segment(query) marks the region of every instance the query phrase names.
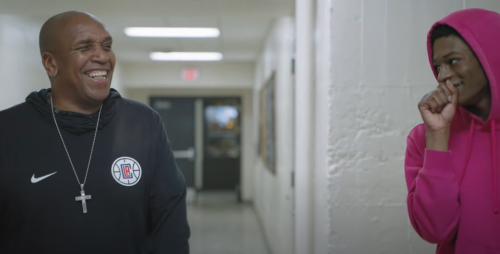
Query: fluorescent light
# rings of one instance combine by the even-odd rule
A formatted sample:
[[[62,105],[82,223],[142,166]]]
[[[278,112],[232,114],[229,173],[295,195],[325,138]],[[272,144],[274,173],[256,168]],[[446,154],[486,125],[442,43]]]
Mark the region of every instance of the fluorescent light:
[[[125,34],[131,37],[167,37],[190,38],[208,38],[219,37],[220,33],[219,29],[215,28],[186,28],[174,27],[170,28],[166,27],[129,27],[124,30]]]
[[[151,60],[158,61],[218,61],[222,60],[223,56],[221,53],[215,52],[171,52],[167,53],[163,52],[154,52],[150,54]]]

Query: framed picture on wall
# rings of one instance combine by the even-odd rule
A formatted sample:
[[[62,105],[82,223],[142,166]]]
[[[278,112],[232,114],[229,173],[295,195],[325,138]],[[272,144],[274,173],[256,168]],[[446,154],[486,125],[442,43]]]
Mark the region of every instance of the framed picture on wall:
[[[262,87],[260,91],[259,120],[259,146],[258,148],[259,156],[269,170],[274,174],[276,173],[276,156],[275,123],[275,87],[276,75],[274,71],[271,76]]]

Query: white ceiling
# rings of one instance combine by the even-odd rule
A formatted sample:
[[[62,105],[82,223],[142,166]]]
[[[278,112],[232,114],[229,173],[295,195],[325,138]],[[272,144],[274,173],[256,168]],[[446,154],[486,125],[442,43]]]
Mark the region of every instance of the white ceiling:
[[[293,0],[35,0],[0,0],[0,13],[28,16],[36,19],[41,22],[58,13],[70,10],[86,11],[93,14],[102,20],[114,39],[114,50],[120,62],[149,62],[149,53],[153,51],[215,51],[223,53],[225,62],[254,62],[259,54],[265,38],[275,18],[292,15],[293,7]],[[126,36],[123,31],[127,26],[154,26],[197,27],[215,27],[221,29],[221,36],[217,38],[194,38],[184,39],[162,38],[131,38]]]

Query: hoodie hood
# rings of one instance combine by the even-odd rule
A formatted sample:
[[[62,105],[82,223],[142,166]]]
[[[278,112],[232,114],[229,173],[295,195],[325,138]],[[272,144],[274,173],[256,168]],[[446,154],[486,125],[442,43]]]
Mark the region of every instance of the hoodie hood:
[[[90,131],[95,131],[98,117],[98,112],[89,115],[73,112],[64,111],[56,109],[54,110],[57,122],[60,128],[76,135],[81,135]],[[55,127],[51,105],[47,98],[52,89],[43,89],[37,92],[33,92],[26,97],[26,102],[30,104],[34,109],[39,117],[49,125]],[[103,105],[99,122],[99,129],[103,128],[110,122],[117,111],[117,109],[121,100],[121,95],[114,89],[110,89],[110,93],[103,103]]]
[[[499,184],[498,181],[498,168],[497,141],[496,132],[500,125],[497,124],[500,120],[499,87],[500,77],[500,50],[498,50],[498,41],[500,41],[500,14],[491,11],[480,9],[467,9],[452,13],[434,24],[428,33],[427,40],[427,45],[429,62],[437,80],[437,74],[433,66],[433,56],[431,40],[431,34],[435,27],[439,25],[447,25],[455,29],[463,38],[474,52],[481,64],[489,82],[491,93],[491,107],[488,119],[484,122],[473,114],[461,107],[458,107],[451,128],[469,128],[468,136],[464,161],[462,168],[458,176],[458,184],[461,185],[466,174],[471,155],[475,130],[490,132],[491,152],[491,168],[493,183],[493,207],[494,213],[498,214],[500,210],[498,195]]]
[[[480,9],[466,9],[451,14],[434,24],[428,33],[427,40],[427,47],[429,62],[437,80],[437,74],[433,67],[433,56],[431,40],[431,34],[435,27],[439,25],[447,25],[455,29],[463,38],[467,42],[478,58],[489,81],[492,99],[492,103],[489,117],[482,127],[489,129],[492,120],[497,119],[497,123],[500,119],[499,89],[500,75],[500,52],[498,44],[500,40],[500,14],[492,11]],[[463,117],[467,127],[469,122],[473,119],[477,122],[483,122],[480,119],[461,107],[457,109]]]

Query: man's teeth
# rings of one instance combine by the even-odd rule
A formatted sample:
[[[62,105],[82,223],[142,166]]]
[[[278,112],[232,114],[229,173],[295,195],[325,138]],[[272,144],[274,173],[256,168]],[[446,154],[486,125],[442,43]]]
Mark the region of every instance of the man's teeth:
[[[85,74],[89,77],[91,77],[97,79],[106,79],[107,71],[97,71],[99,72],[94,72],[87,74]]]

